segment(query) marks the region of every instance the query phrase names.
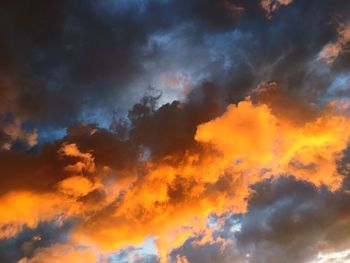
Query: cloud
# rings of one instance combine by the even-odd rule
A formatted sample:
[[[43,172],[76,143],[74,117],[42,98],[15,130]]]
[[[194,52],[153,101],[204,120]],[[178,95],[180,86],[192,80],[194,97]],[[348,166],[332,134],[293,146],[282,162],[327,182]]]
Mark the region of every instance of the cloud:
[[[204,31],[210,28],[214,30],[236,24],[236,15],[232,18],[233,9],[241,10],[235,4],[228,1],[195,1],[190,3],[166,1],[146,1],[141,5],[139,1],[127,3],[119,6],[111,1],[104,3],[87,2],[83,5],[66,0],[49,7],[41,0],[34,2],[26,1],[20,4],[8,1],[4,3],[3,8],[7,15],[1,18],[3,23],[11,26],[1,28],[0,35],[6,40],[2,44],[1,52],[2,62],[0,76],[4,81],[5,90],[11,98],[12,102],[6,109],[17,117],[28,120],[43,128],[50,125],[61,127],[69,126],[81,119],[88,119],[101,122],[97,113],[97,109],[104,115],[109,115],[117,106],[124,111],[138,101],[147,87],[152,84],[151,79],[158,75],[159,67],[151,71],[147,65],[157,62],[160,49],[150,41],[152,36],[165,32],[170,32],[179,25],[189,23],[202,24]],[[172,68],[168,62],[168,66],[161,71],[166,72]],[[35,16],[28,15],[29,10]],[[184,64],[179,62],[177,68]],[[46,20],[45,26],[40,25]],[[171,16],[167,15],[175,10]],[[91,36],[87,40],[85,36]],[[153,15],[149,16],[150,11]]]
[[[253,186],[254,190],[249,198],[249,212],[241,215],[228,215],[216,219],[218,226],[212,235],[212,239],[222,238],[231,244],[227,248],[211,242],[204,243],[199,246],[195,245],[200,236],[194,236],[187,240],[183,246],[172,251],[172,258],[179,256],[188,258],[190,262],[209,262],[213,259],[217,262],[232,262],[233,258],[239,262],[243,261],[251,263],[264,262],[345,262],[348,254],[347,250],[349,242],[348,234],[345,230],[349,221],[349,215],[345,212],[349,203],[348,193],[343,191],[332,192],[324,188],[320,189],[305,181],[297,180],[293,177],[282,177],[276,180],[267,180]],[[239,228],[235,227],[239,223]]]
[[[340,158],[348,142],[350,134],[346,134],[347,118],[342,116],[325,115],[310,122],[306,122],[303,127],[296,127],[288,121],[278,120],[265,105],[254,106],[248,101],[243,101],[236,106],[232,105],[228,107],[227,112],[222,116],[205,124],[200,125],[195,138],[199,141],[211,144],[223,154],[224,163],[235,162],[239,171],[244,173],[247,178],[248,184],[252,183],[260,177],[286,173],[292,174],[299,178],[306,178],[318,186],[324,184],[334,189],[338,188],[341,184],[342,176],[336,171],[336,160]],[[252,182],[248,179],[250,174]]]
[[[319,54],[319,59],[325,60],[324,61],[328,64],[333,64],[336,59],[340,55],[344,52],[347,52],[347,45],[350,41],[350,24],[344,24],[346,25],[341,25],[339,29],[338,30],[338,37],[336,41],[332,43],[330,43],[323,47],[323,48]]]
[[[55,263],[64,262],[62,261],[71,262],[79,262],[93,263],[98,261],[101,262],[106,262],[108,261],[99,260],[98,253],[95,251],[91,250],[81,247],[74,247],[74,245],[68,244],[59,244],[46,248],[39,248],[31,259],[23,258],[17,262],[20,263],[28,263],[45,262],[49,258],[51,262]]]
[[[41,222],[35,229],[31,229],[27,227],[23,228],[22,232],[12,238],[4,239],[0,240],[0,245],[2,249],[0,255],[0,260],[4,262],[16,262],[22,258],[26,257],[30,258],[35,250],[40,247],[47,247],[53,244],[58,243],[63,243],[67,241],[69,231],[72,226],[73,221],[69,220],[65,222],[61,221],[55,222]]]
[[[0,145],[1,148],[6,150],[10,150],[16,142],[20,142],[24,143],[26,147],[30,148],[36,145],[38,136],[38,132],[35,128],[33,131],[28,131],[22,127],[22,122],[19,118],[12,120],[10,117],[10,120],[8,120],[0,121],[0,132],[1,136]]]
[[[1,196],[1,209],[3,212],[0,218],[0,222],[1,232],[0,236],[2,239],[11,237],[22,231],[23,227],[26,226],[32,228],[36,228],[39,222],[50,221],[56,218],[58,219],[60,215],[65,213],[69,216],[70,213],[67,211],[69,206],[68,201],[53,194],[40,194],[28,192],[18,192],[10,192]]]
[[[350,9],[348,1],[235,1],[114,1],[77,3],[65,0],[48,7],[42,0],[29,1],[4,1],[0,34],[6,41],[0,42],[0,164],[0,210],[0,244],[13,252],[3,258],[25,262],[41,262],[50,257],[54,260],[74,262],[84,257],[86,261],[185,262],[229,262],[233,260],[253,262],[280,262],[282,257],[291,262],[304,262],[345,250],[348,241],[339,229],[347,223],[347,202],[348,167],[346,161],[348,157],[349,121],[346,92],[333,95],[332,85],[348,72],[346,46],[348,33],[345,27],[339,30],[337,42],[333,42],[335,33],[330,21],[335,14],[346,15]],[[44,238],[46,230],[38,231],[43,224],[63,225],[71,221],[71,228],[62,230],[64,238]],[[339,62],[331,68],[314,60],[328,44],[336,44],[325,51],[325,57],[339,56]],[[140,247],[149,239],[155,240],[157,255],[147,255]],[[63,131],[55,141],[51,131]]]
[[[290,86],[301,87],[300,79],[309,78],[311,83],[299,89],[314,87],[321,89],[327,87],[328,81],[298,69],[304,68],[310,57],[315,56],[324,45],[332,39],[332,29],[328,22],[334,13],[347,11],[347,1],[339,1],[336,6],[324,1],[293,2],[293,10],[286,9],[285,16],[276,18],[277,27],[256,10],[261,1],[242,2],[238,1],[165,1],[134,1],[118,5],[111,1],[107,3],[97,3],[89,1],[83,5],[64,0],[50,8],[42,0],[37,0],[33,3],[28,1],[18,4],[7,0],[3,7],[7,15],[2,17],[4,25],[11,25],[12,30],[4,26],[0,32],[4,41],[1,54],[2,60],[1,77],[7,99],[11,104],[5,102],[7,112],[37,128],[40,134],[48,134],[47,139],[55,136],[52,131],[74,125],[77,121],[96,122],[108,128],[114,110],[119,109],[124,113],[138,101],[148,86],[160,85],[162,76],[178,72],[189,75],[192,90],[206,80],[213,82],[223,90],[224,99],[234,103],[260,82],[273,80],[286,83]],[[306,17],[313,15],[313,19],[305,23],[298,18],[302,9]],[[172,94],[164,93],[165,103],[174,98]],[[175,92],[175,99],[186,99],[179,93]],[[29,16],[25,10],[29,10],[36,16]],[[47,21],[44,27],[40,25],[43,20]],[[303,34],[304,29],[311,34]],[[88,40],[83,36],[90,36]]]
[[[305,183],[297,182],[293,179],[283,179],[271,187],[267,186],[268,182],[256,188],[257,192],[252,199],[251,203],[252,213],[258,213],[253,215],[248,216],[247,221],[242,226],[242,232],[238,234],[238,238],[243,245],[251,248],[253,253],[251,256],[253,262],[257,262],[263,257],[267,260],[272,260],[277,263],[281,256],[288,262],[308,262],[317,257],[320,252],[327,254],[343,250],[347,247],[348,240],[345,233],[340,235],[340,233],[347,223],[348,215],[344,214],[345,208],[349,204],[346,192],[330,192],[325,189],[319,190]],[[267,251],[270,246],[276,253],[265,253],[258,255],[262,251]],[[259,224],[254,218],[260,214],[260,218],[264,218]],[[274,212],[268,213],[267,211],[275,208]],[[306,200],[301,204],[300,199]],[[330,208],[330,204],[335,205]]]
[[[242,213],[250,212],[247,201],[251,193],[250,186],[272,177],[277,178],[286,174],[293,174],[296,178],[307,181],[318,187],[325,186],[334,191],[340,188],[343,178],[337,169],[337,162],[343,158],[349,137],[348,129],[349,121],[348,115],[329,106],[323,109],[307,109],[300,103],[300,112],[318,112],[297,122],[292,118],[298,115],[276,110],[280,105],[273,100],[278,88],[271,83],[271,87],[261,86],[255,103],[249,98],[234,105],[230,105],[222,115],[193,127],[187,141],[179,148],[173,147],[168,138],[164,137],[160,140],[145,140],[135,135],[157,134],[155,128],[159,129],[158,121],[168,116],[190,116],[198,111],[190,104],[174,103],[155,109],[151,98],[147,97],[129,113],[130,134],[122,140],[116,134],[91,126],[78,126],[71,129],[63,140],[51,146],[51,161],[46,163],[48,169],[55,167],[57,176],[50,175],[51,188],[29,187],[25,190],[15,184],[0,197],[0,203],[6,213],[1,216],[2,237],[8,238],[18,234],[24,227],[37,228],[38,223],[76,218],[76,222],[70,234],[70,241],[77,246],[85,246],[89,249],[96,249],[106,254],[140,244],[149,236],[155,237],[161,262],[165,262],[170,252],[181,245],[195,233],[204,233],[204,237],[196,243],[200,246],[210,240],[210,232],[205,231],[208,218],[211,214],[222,214],[227,212]],[[142,147],[135,152],[131,149],[139,145],[151,149],[151,158],[141,159]],[[125,165],[115,165],[108,156],[120,153],[125,159]],[[206,106],[213,105],[212,111],[217,114],[215,97],[206,97],[203,93]],[[158,132],[170,137],[182,134],[170,127]],[[32,156],[40,169],[43,156]],[[226,240],[216,239],[212,244],[223,246]],[[198,114],[196,121],[201,122],[209,115],[205,114],[203,118]],[[263,102],[272,97],[270,106]],[[148,120],[141,126],[137,125],[141,121]],[[180,117],[179,123],[187,124]],[[182,141],[175,138],[174,142]],[[279,96],[284,96],[283,90]]]
[[[267,16],[271,18],[272,13],[277,11],[281,6],[284,6],[289,5],[293,3],[293,0],[261,0],[261,5],[264,10],[265,10]]]

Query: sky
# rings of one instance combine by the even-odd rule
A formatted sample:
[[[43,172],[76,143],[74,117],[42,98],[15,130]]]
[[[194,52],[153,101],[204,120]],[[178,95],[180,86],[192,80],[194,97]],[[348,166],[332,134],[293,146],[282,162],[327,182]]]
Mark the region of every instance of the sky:
[[[287,263],[347,263],[350,259],[350,0],[183,0],[0,0],[0,262],[33,263]]]

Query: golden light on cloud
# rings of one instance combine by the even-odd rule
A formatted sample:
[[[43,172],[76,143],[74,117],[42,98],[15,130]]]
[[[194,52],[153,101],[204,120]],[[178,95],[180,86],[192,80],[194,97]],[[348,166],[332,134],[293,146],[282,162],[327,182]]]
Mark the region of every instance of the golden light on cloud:
[[[342,152],[346,147],[350,134],[347,128],[349,124],[349,117],[327,113],[323,116],[319,117],[312,121],[306,123],[301,127],[286,119],[280,120],[274,116],[267,105],[254,105],[248,100],[235,105],[231,105],[223,116],[200,126],[197,131],[196,137],[198,141],[212,144],[215,148],[221,152],[228,165],[233,162],[235,167],[247,174],[260,177],[282,174],[292,174],[301,179],[308,180],[318,186],[324,184],[334,189],[340,186],[342,176],[337,173],[335,161],[342,157]]]
[[[251,191],[250,186],[269,178],[276,178],[286,175],[292,175],[298,179],[310,182],[317,187],[323,185],[335,192],[341,185],[344,176],[337,171],[337,162],[342,158],[350,137],[350,118],[343,107],[338,107],[336,100],[322,109],[311,109],[302,103],[296,104],[294,108],[281,110],[284,98],[276,83],[262,84],[252,92],[252,96],[236,104],[229,105],[223,114],[214,119],[198,125],[194,137],[196,147],[188,149],[182,157],[168,155],[158,159],[151,159],[135,162],[132,169],[115,170],[105,165],[100,166],[93,150],[82,151],[76,142],[63,142],[58,148],[55,158],[63,163],[64,176],[55,184],[51,190],[40,192],[32,190],[15,190],[0,196],[0,226],[2,239],[17,235],[24,227],[35,228],[39,223],[75,218],[76,222],[69,236],[69,240],[73,245],[58,245],[45,249],[39,250],[34,258],[46,257],[50,253],[61,260],[67,258],[86,257],[87,262],[95,260],[95,250],[105,255],[133,246],[138,246],[149,237],[154,237],[161,262],[167,262],[168,256],[173,249],[182,245],[187,239],[195,234],[203,234],[202,243],[219,242],[212,239],[212,232],[207,227],[208,217],[213,214],[234,213],[247,213],[247,201]],[[72,249],[77,246],[89,248],[86,250]],[[180,257],[177,261],[186,262],[186,257]],[[24,258],[21,262],[33,262]],[[88,135],[95,136],[95,132]]]
[[[172,162],[172,155],[160,160],[149,160],[138,164],[141,174],[137,175],[137,169],[128,172],[130,180],[123,179],[107,180],[110,168],[97,169],[93,152],[82,153],[76,144],[63,144],[57,153],[57,158],[73,158],[74,162],[66,165],[64,169],[70,176],[58,182],[53,191],[43,193],[16,191],[1,196],[0,209],[5,212],[0,215],[1,237],[15,236],[25,226],[35,228],[39,222],[56,220],[61,216],[67,218],[74,216],[78,220],[70,235],[71,242],[80,246],[87,246],[101,251],[106,254],[131,246],[137,246],[150,236],[155,237],[161,261],[166,263],[168,253],[174,248],[181,246],[193,233],[206,233],[206,240],[210,240],[210,234],[206,228],[208,215],[228,212],[241,213],[246,212],[247,199],[250,193],[250,186],[265,179],[288,175],[313,183],[317,187],[324,185],[333,190],[339,189],[343,176],[338,173],[336,162],[342,157],[350,136],[350,118],[330,106],[312,118],[305,119],[303,124],[286,117],[274,115],[271,107],[263,103],[253,103],[249,98],[234,105],[230,105],[223,115],[198,126],[195,137],[199,147],[187,152],[180,161]],[[44,253],[56,253],[54,247],[39,252],[38,257]],[[79,255],[75,251],[62,255],[62,258]],[[84,252],[83,256],[94,258],[88,252]]]
[[[324,185],[335,191],[342,181],[342,176],[337,171],[336,163],[342,156],[342,151],[346,148],[350,133],[350,118],[331,109],[322,111],[321,115],[305,121],[303,125],[287,118],[275,116],[267,104],[253,103],[249,98],[234,105],[230,105],[222,116],[198,126],[195,136],[199,146],[197,150],[188,151],[179,163],[171,164],[172,155],[158,161],[148,160],[142,167],[144,176],[137,176],[117,191],[119,182],[118,178],[114,183],[103,183],[105,175],[96,169],[93,153],[82,153],[75,144],[63,144],[58,153],[58,157],[75,157],[75,163],[66,165],[65,170],[72,175],[57,183],[56,192],[45,193],[14,192],[1,196],[0,209],[5,212],[0,215],[1,237],[12,236],[19,232],[23,226],[36,227],[39,222],[53,220],[61,215],[78,217],[79,221],[71,233],[71,240],[76,244],[98,248],[106,254],[130,246],[137,246],[150,236],[155,237],[162,263],[166,261],[167,255],[173,248],[181,245],[194,233],[205,231],[207,219],[210,214],[220,214],[230,211],[236,213],[245,212],[251,185],[267,178],[273,178],[290,174],[299,179],[308,181],[317,186]],[[95,192],[108,193],[114,188],[114,199],[98,202],[81,200]],[[84,175],[92,173],[92,180]],[[44,250],[39,253],[49,253],[50,249]],[[122,189],[128,189],[125,193]]]
[[[274,262],[295,263],[341,261],[349,257],[350,229],[350,0],[269,0],[113,1],[28,1],[1,1],[0,52],[0,262],[35,263],[65,262],[70,263],[209,263],[267,263]]]
[[[194,233],[199,233],[205,229],[207,219],[210,214],[219,214],[229,211],[237,213],[246,211],[246,201],[250,191],[250,185],[268,178],[291,174],[300,179],[308,181],[317,186],[324,185],[335,191],[342,181],[342,176],[337,171],[336,163],[342,156],[342,151],[346,148],[350,133],[350,119],[346,116],[331,110],[323,111],[322,115],[307,121],[302,125],[286,118],[281,118],[274,115],[270,107],[265,104],[254,104],[248,99],[235,105],[230,105],[222,116],[198,126],[195,139],[199,144],[199,150],[188,152],[178,164],[172,165],[169,161],[172,157],[168,156],[163,160],[155,162],[150,159],[143,168],[146,174],[128,183],[126,194],[119,195],[119,202],[102,202],[100,207],[91,210],[91,204],[79,202],[79,199],[97,190],[103,192],[107,186],[97,182],[102,178],[97,172],[94,176],[95,183],[83,176],[83,172],[96,173],[93,153],[81,153],[75,144],[64,145],[58,153],[77,158],[76,163],[68,165],[66,170],[73,175],[59,182],[57,188],[61,195],[51,193],[44,196],[33,194],[16,193],[3,197],[2,205],[12,203],[9,207],[3,208],[8,212],[2,215],[2,222],[13,222],[13,226],[24,224],[33,227],[41,220],[53,220],[59,210],[64,214],[72,205],[77,208],[72,212],[81,220],[71,233],[71,240],[78,244],[97,247],[107,254],[132,245],[139,245],[149,236],[155,237],[161,258],[164,263],[170,250],[179,246]],[[16,218],[21,218],[22,222],[16,222]]]

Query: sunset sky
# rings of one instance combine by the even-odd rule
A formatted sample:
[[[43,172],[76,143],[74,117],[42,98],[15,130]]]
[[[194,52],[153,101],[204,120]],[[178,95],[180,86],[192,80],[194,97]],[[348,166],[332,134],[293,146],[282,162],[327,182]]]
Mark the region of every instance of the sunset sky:
[[[350,263],[350,0],[0,0],[0,263],[292,263]]]

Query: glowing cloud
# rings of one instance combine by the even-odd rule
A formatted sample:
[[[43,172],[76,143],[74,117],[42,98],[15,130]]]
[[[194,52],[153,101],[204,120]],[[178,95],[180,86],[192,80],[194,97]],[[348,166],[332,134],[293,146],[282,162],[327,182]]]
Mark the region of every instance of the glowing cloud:
[[[82,217],[82,222],[72,231],[72,240],[79,244],[99,247],[107,253],[141,243],[149,236],[155,236],[161,259],[165,263],[168,253],[175,247],[179,247],[189,236],[206,230],[206,220],[211,213],[221,214],[228,211],[235,212],[246,212],[246,199],[250,192],[249,186],[266,178],[275,177],[290,173],[299,179],[311,182],[317,186],[325,185],[334,190],[340,186],[343,177],[337,172],[336,163],[342,156],[342,151],[346,148],[350,133],[348,129],[350,118],[330,110],[324,111],[323,115],[308,121],[301,125],[285,118],[277,118],[266,104],[253,104],[249,99],[234,105],[230,105],[222,116],[199,126],[195,138],[199,144],[199,151],[189,151],[178,164],[172,165],[171,155],[158,162],[148,161],[145,168],[146,174],[129,186],[129,190],[118,199],[113,206],[106,207],[90,217]]]

